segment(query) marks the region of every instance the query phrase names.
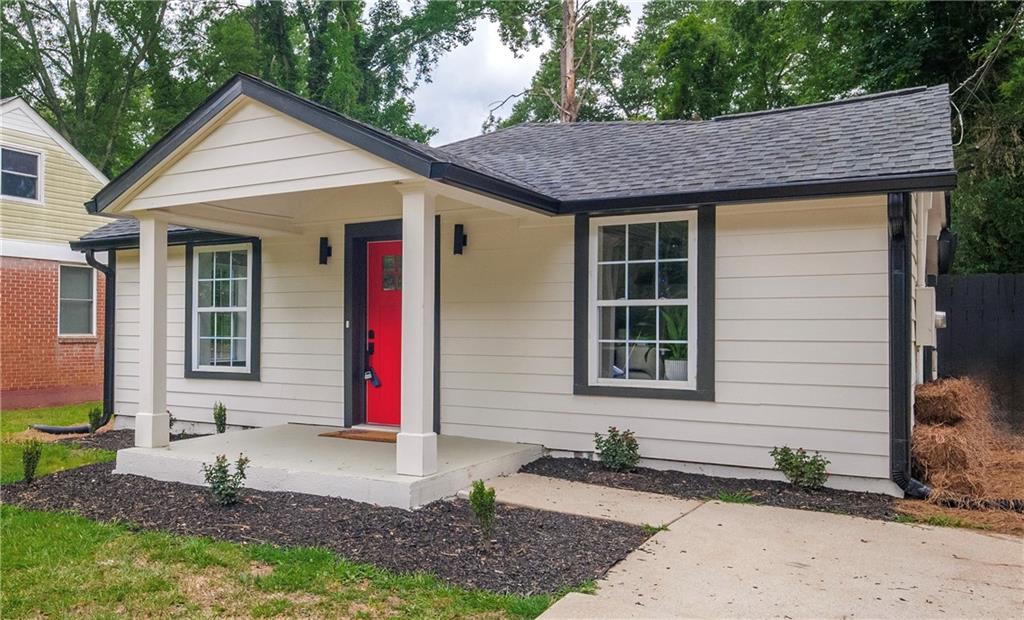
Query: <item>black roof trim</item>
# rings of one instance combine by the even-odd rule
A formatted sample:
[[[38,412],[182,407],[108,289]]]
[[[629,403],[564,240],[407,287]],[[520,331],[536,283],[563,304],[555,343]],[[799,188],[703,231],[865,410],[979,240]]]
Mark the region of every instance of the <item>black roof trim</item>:
[[[535,191],[479,172],[454,163],[437,163],[432,168],[430,178],[452,186],[484,193],[505,200],[517,203],[531,210],[545,214],[554,215],[561,213],[559,201]]]
[[[934,173],[808,183],[803,183],[714,191],[666,194],[652,196],[631,196],[618,198],[566,201],[560,203],[560,214],[590,213],[614,211],[639,211],[678,206],[711,203],[749,202],[753,201],[879,193],[887,193],[892,191],[947,190],[956,187],[956,174],[944,171]]]
[[[189,243],[235,243],[252,239],[254,237],[191,229],[168,230],[168,245],[183,245]],[[70,242],[71,249],[76,251],[95,250],[135,249],[139,248],[139,234],[126,234],[117,236],[75,240]]]

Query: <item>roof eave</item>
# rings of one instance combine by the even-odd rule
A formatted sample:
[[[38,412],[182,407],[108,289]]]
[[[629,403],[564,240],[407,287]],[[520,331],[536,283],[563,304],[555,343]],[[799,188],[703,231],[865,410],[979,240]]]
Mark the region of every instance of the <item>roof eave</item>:
[[[512,203],[532,211],[547,215],[556,215],[560,213],[560,205],[559,201],[538,192],[523,187],[467,168],[454,163],[438,162],[432,168],[429,178],[450,185]]]
[[[72,250],[83,252],[87,250],[101,251],[137,249],[139,245],[139,234],[126,234],[122,235],[90,239],[80,239],[71,241],[69,245]],[[191,229],[184,230],[173,230],[168,232],[168,245],[183,245],[189,243],[233,243],[253,238],[222,233]]]
[[[560,203],[559,214],[656,210],[685,205],[713,204],[865,194],[884,193],[899,191],[946,191],[956,187],[956,172],[949,170],[854,179],[821,181],[743,188],[633,196],[588,199],[564,201]]]

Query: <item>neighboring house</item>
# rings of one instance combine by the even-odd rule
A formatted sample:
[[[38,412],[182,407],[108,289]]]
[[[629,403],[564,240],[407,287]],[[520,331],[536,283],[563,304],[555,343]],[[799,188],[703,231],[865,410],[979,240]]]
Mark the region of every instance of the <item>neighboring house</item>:
[[[775,477],[769,452],[775,446],[804,447],[827,456],[834,486],[896,493],[908,485],[913,384],[924,380],[924,349],[934,344],[934,304],[924,280],[939,260],[936,238],[947,221],[946,192],[955,185],[947,87],[917,88],[803,107],[694,121],[525,124],[440,147],[419,145],[359,123],[252,77],[237,75],[89,203],[91,212],[120,219],[82,237],[73,248],[116,251],[116,407],[120,424],[135,425],[137,446],[167,446],[168,408],[179,423],[209,424],[214,401],[226,403],[232,424],[254,427],[290,423],[397,427],[397,473],[426,477],[439,468],[438,434],[538,444],[558,453],[592,452],[594,434],[613,426],[634,430],[648,464],[726,475]]]
[[[0,146],[2,153],[0,200],[0,362],[0,405],[5,409],[63,404],[100,399],[103,383],[104,277],[87,264],[81,252],[71,251],[66,244],[101,224],[87,215],[82,204],[107,183],[107,178],[23,100],[14,96],[0,102]]]

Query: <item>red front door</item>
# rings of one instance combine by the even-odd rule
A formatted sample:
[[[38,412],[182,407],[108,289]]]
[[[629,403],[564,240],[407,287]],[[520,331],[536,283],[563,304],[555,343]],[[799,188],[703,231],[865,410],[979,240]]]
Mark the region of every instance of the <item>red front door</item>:
[[[400,425],[401,340],[402,254],[402,241],[368,242],[367,247],[367,329],[366,340],[367,344],[366,393],[366,422],[373,424]]]

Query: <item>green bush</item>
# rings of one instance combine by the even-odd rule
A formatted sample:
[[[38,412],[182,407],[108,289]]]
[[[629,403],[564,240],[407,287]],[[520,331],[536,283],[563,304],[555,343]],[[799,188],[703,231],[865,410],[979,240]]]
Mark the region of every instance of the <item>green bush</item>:
[[[246,457],[240,454],[235,464],[235,471],[232,473],[225,455],[218,455],[213,465],[202,464],[202,468],[206,482],[215,501],[223,506],[231,505],[237,502],[246,476],[245,471],[249,461]]]
[[[479,525],[482,539],[486,543],[490,542],[496,507],[496,494],[495,489],[486,487],[483,480],[477,480],[473,482],[469,497],[469,501],[474,517]]]
[[[42,443],[37,440],[32,440],[25,443],[23,448],[22,457],[24,480],[26,484],[31,484],[35,478],[36,470],[42,455]]]
[[[88,420],[90,431],[90,433],[95,433],[102,425],[103,411],[98,407],[92,407],[88,414]]]
[[[222,434],[226,432],[226,419],[227,413],[225,405],[219,401],[215,403],[213,411],[213,417],[217,433]]]
[[[630,471],[635,468],[640,459],[638,444],[632,431],[626,430],[620,432],[616,427],[610,426],[605,436],[595,432],[595,448],[601,462],[606,469],[619,472]]]
[[[830,461],[818,453],[810,456],[802,447],[794,451],[787,446],[774,448],[770,453],[775,462],[775,468],[782,472],[793,484],[805,489],[818,489],[824,486],[828,476],[826,469]]]

